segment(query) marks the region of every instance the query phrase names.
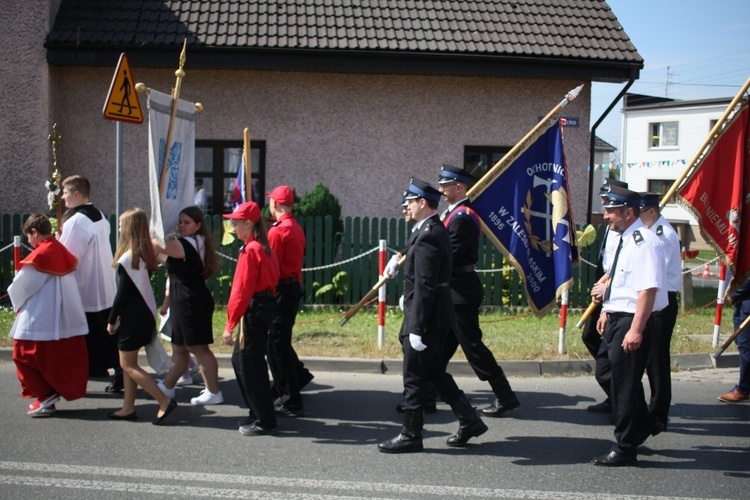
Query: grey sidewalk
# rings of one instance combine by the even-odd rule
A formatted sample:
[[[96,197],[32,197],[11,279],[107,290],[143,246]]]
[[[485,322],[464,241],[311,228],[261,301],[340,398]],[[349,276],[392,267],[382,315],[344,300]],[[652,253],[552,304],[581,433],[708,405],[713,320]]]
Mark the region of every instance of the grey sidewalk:
[[[574,360],[516,361],[499,361],[507,376],[513,377],[568,376],[579,376],[594,375],[594,359]],[[311,372],[387,373],[400,373],[402,366],[402,359],[376,359],[321,357],[304,357],[300,359]],[[739,356],[737,352],[725,353],[716,361],[710,353],[672,355],[672,362],[678,371],[686,371],[716,368],[733,368],[739,366]],[[474,376],[473,371],[465,360],[450,361],[449,372],[456,376]],[[220,368],[231,368],[231,360],[229,354],[218,354],[217,358]],[[0,361],[12,362],[12,348],[0,348]],[[141,366],[147,366],[145,352],[141,351]]]

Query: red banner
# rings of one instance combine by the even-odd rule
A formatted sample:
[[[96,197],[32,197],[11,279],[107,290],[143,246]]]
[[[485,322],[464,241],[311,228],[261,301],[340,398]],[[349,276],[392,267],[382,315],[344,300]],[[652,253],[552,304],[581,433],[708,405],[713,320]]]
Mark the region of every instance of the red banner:
[[[677,192],[677,202],[690,212],[698,221],[702,235],[717,251],[731,270],[734,277],[732,286],[743,282],[750,271],[750,197],[750,145],[748,102],[745,102],[733,118],[722,130],[707,152],[697,165],[692,175]]]

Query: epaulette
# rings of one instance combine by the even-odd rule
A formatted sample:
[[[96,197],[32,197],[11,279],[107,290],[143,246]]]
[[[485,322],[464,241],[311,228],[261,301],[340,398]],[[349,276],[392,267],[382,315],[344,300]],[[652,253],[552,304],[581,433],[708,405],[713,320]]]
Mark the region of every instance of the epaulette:
[[[635,230],[633,234],[633,237],[636,244],[641,244],[639,243],[643,242],[643,237],[640,232],[640,230]]]
[[[659,225],[656,230],[656,234],[660,236],[663,235],[664,232],[663,227],[662,225]]]

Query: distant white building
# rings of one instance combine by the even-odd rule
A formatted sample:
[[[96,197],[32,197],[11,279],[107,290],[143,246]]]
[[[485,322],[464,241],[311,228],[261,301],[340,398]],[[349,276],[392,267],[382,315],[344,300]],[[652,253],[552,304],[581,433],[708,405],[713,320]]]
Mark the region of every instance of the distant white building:
[[[601,223],[602,219],[603,209],[601,199],[598,195],[605,178],[609,178],[612,170],[618,168],[619,164],[616,159],[616,148],[597,136],[595,137],[594,158],[594,173],[592,185],[592,194],[590,210],[593,215],[592,220],[593,223]]]
[[[621,179],[628,182],[630,189],[641,192],[646,191],[665,194],[684,170],[715,124],[731,102],[730,98],[683,101],[628,93],[624,99],[621,171]],[[678,231],[684,246],[688,247],[691,241],[703,242],[697,227],[697,221],[672,200],[664,207],[663,214]]]

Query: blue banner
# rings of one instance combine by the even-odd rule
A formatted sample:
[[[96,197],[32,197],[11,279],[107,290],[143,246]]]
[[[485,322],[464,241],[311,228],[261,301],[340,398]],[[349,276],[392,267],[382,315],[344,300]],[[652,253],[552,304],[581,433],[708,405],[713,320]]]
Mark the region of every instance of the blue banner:
[[[570,207],[570,198],[562,136],[562,126],[558,122],[508,165],[483,182],[488,185],[477,194],[472,196],[471,205],[483,219],[485,233],[512,263],[522,277],[529,304],[534,312],[540,315],[545,313],[555,305],[557,297],[565,287],[571,285],[575,240],[575,229]]]

